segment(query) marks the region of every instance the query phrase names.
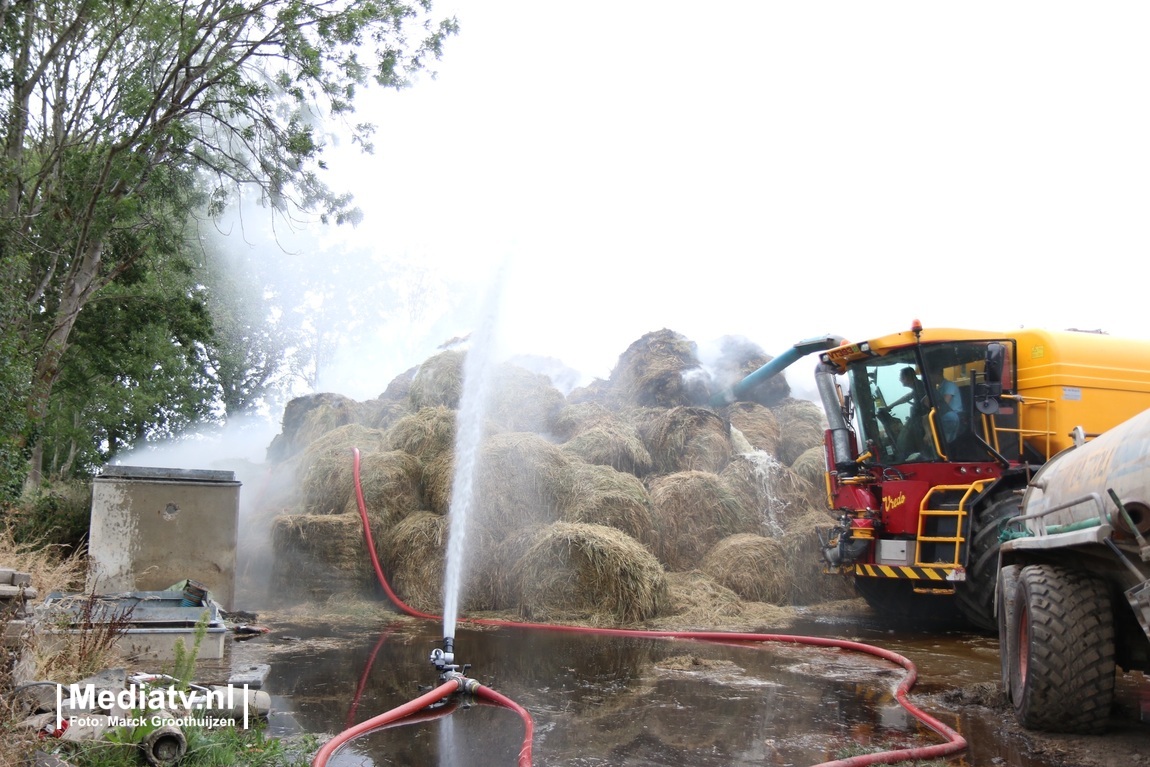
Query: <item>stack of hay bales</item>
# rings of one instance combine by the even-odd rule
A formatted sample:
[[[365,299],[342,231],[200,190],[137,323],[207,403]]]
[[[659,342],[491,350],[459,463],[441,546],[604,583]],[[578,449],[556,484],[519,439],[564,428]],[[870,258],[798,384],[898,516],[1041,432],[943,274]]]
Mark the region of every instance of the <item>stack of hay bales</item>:
[[[746,339],[733,336],[728,336],[720,339],[718,359],[715,366],[715,385],[718,390],[729,389],[773,359],[759,347]],[[771,407],[778,405],[790,396],[790,388],[784,376],[779,375],[757,384],[740,397],[741,401]]]
[[[783,376],[756,388],[741,401],[717,410],[705,405],[714,391],[732,384],[771,358],[752,345],[727,338],[715,378],[701,365],[694,342],[665,328],[643,336],[624,351],[609,378],[562,394],[545,376],[505,362],[493,374],[469,508],[464,610],[513,610],[526,619],[655,624],[678,615],[693,623],[707,620],[703,607],[710,598],[716,622],[746,611],[749,604],[787,605],[851,596],[838,580],[822,574],[815,530],[834,521],[823,508],[822,468],[815,459],[825,426],[819,407],[791,397]],[[451,504],[455,492],[455,438],[467,359],[464,351],[450,349],[394,379],[381,397],[360,405],[335,395],[318,395],[290,405],[269,457],[292,467],[300,481],[294,506],[275,521],[275,543],[283,581],[307,572],[310,585],[295,592],[304,595],[371,590],[374,578],[361,527],[352,458],[358,448],[360,488],[376,550],[392,589],[411,606],[426,613],[440,610]]]

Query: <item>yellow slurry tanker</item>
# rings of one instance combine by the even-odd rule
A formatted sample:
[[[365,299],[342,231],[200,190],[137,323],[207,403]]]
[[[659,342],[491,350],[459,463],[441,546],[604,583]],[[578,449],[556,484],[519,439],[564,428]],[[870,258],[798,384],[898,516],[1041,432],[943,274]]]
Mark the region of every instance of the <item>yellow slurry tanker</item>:
[[[807,354],[820,353],[815,378],[828,423],[825,442],[827,503],[839,520],[821,544],[827,569],[851,576],[860,594],[878,611],[908,620],[958,614],[985,631],[996,630],[995,593],[1003,522],[1019,515],[1022,495],[1032,477],[1057,453],[1107,431],[1150,406],[1150,341],[1124,339],[1100,333],[1030,329],[999,331],[923,328],[916,320],[909,330],[853,344],[834,336],[803,340],[712,401],[716,406],[733,400]]]

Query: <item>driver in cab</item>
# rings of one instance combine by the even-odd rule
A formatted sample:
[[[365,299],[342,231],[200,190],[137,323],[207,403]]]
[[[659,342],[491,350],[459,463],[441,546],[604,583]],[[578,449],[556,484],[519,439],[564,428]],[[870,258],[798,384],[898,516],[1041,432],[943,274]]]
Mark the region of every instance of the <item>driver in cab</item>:
[[[899,376],[900,383],[907,388],[908,392],[888,405],[887,411],[907,402],[911,402],[911,411],[899,432],[897,440],[898,455],[904,459],[922,451],[924,447],[924,429],[920,428],[921,420],[928,410],[924,383],[918,378],[914,368],[909,366],[902,369]]]

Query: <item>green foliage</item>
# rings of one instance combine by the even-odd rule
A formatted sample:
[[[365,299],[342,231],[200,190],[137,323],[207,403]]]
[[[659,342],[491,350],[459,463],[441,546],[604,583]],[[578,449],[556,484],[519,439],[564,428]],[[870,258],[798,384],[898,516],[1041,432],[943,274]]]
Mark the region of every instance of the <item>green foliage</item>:
[[[187,691],[195,674],[195,667],[199,652],[210,622],[210,612],[205,610],[194,626],[193,648],[189,651],[186,647],[182,637],[176,640],[174,648],[174,656],[172,676],[175,680],[176,689]]]
[[[133,724],[118,725],[104,736],[106,741],[114,745],[127,746],[137,746],[150,733],[158,729],[159,723],[154,717],[148,716],[148,712],[139,709],[135,709],[130,712],[130,718],[137,722]]]
[[[220,401],[242,406],[266,377],[244,375],[233,337],[226,353],[213,353],[215,327],[207,320],[208,286],[194,280],[201,252],[188,235],[195,210],[218,212],[244,187],[259,189],[262,202],[280,211],[296,207],[337,223],[359,220],[349,196],[332,191],[323,180],[324,119],[352,114],[357,91],[370,83],[400,88],[442,52],[443,41],[457,30],[454,20],[433,21],[428,0],[345,0],[334,3],[303,0],[202,0],[176,4],[165,0],[45,0],[0,4],[0,291],[0,411],[0,502],[23,478],[19,464],[31,456],[34,481],[43,467],[61,475],[81,474],[130,442],[168,436],[205,417],[221,416]],[[370,125],[349,126],[356,142],[369,149]]]
[[[318,747],[317,739],[310,735],[291,740],[275,738],[267,735],[265,727],[261,724],[246,730],[228,727],[214,730],[192,727],[184,729],[188,750],[179,763],[181,767],[233,767],[238,764],[247,767],[305,767]],[[106,741],[90,741],[63,746],[68,756],[68,762],[76,767],[138,767],[141,763],[140,750],[135,746],[145,733],[115,731]]]
[[[9,524],[16,543],[34,542],[40,545],[63,545],[74,551],[80,549],[87,538],[90,524],[91,494],[91,482],[83,480],[49,482],[29,493],[25,494],[4,513],[4,521]]]
[[[31,357],[25,349],[22,337],[15,329],[15,310],[11,294],[0,293],[0,508],[15,501],[20,495],[30,455],[29,447],[33,436],[32,424],[27,415],[27,399],[30,393],[32,373]]]
[[[144,271],[106,289],[100,299],[91,302],[74,326],[71,348],[64,354],[44,432],[45,464],[49,471],[61,474],[87,474],[130,445],[168,438],[193,424],[212,420],[218,388],[209,369],[204,345],[212,343],[213,326],[201,291],[197,290],[193,275],[183,270],[160,275]]]

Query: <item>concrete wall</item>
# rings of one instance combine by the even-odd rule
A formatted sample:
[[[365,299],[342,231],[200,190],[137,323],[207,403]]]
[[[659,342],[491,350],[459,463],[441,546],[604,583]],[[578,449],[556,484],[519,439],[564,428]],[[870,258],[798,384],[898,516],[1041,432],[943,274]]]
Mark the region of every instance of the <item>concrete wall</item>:
[[[161,590],[189,578],[206,585],[215,599],[227,610],[233,609],[239,498],[240,485],[233,472],[109,466],[94,480],[89,547],[88,589],[102,594]]]

